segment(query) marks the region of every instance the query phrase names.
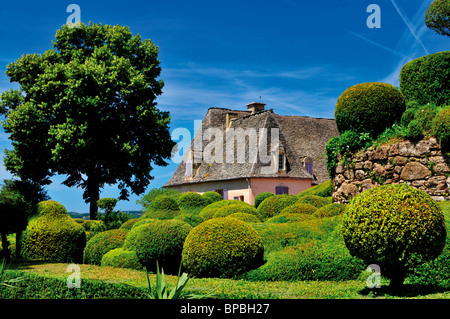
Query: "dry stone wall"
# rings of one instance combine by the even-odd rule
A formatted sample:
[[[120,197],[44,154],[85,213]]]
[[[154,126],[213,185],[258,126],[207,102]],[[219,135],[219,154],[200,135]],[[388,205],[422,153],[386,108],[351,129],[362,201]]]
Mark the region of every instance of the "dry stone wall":
[[[437,201],[450,200],[449,190],[450,186],[450,158],[443,153],[440,143],[434,138],[422,140],[416,143],[407,140],[394,144],[381,146],[357,153],[351,162],[345,165],[341,161],[337,166],[333,181],[334,185],[333,198],[334,202],[348,203],[353,198],[363,191],[382,184],[405,183],[427,192]]]

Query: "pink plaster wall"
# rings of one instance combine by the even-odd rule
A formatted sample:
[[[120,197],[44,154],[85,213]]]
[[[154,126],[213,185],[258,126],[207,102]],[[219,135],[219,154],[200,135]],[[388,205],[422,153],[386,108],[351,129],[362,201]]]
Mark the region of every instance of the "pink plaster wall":
[[[263,192],[270,192],[275,194],[275,188],[279,186],[289,187],[289,194],[295,195],[311,187],[311,180],[297,179],[264,178],[262,179],[252,178],[250,181],[250,186],[249,203],[254,204],[255,197],[259,194]]]

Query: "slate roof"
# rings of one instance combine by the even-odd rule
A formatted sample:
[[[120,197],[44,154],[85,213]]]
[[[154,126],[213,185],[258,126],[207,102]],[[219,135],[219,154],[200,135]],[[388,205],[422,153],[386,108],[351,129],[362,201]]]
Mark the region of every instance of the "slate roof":
[[[300,116],[284,116],[275,114],[271,109],[252,114],[248,111],[242,111],[223,108],[209,108],[202,122],[202,126],[196,133],[187,152],[171,178],[163,187],[167,187],[185,184],[213,181],[220,181],[247,178],[285,178],[312,179],[315,185],[329,179],[326,168],[324,152],[326,142],[338,133],[334,119],[315,118]],[[214,128],[216,132],[220,132],[223,138],[220,142],[224,146],[230,129],[239,130],[255,129],[259,134],[261,128],[266,128],[269,135],[266,148],[270,150],[270,133],[272,128],[278,128],[280,145],[284,150],[287,164],[286,171],[278,171],[268,174],[261,170],[270,165],[262,163],[259,159],[255,162],[249,159],[250,147],[256,153],[257,143],[251,143],[247,136],[245,143],[242,139],[233,144],[234,159],[231,163],[226,157],[228,153],[225,145],[223,149],[222,163],[213,162],[209,163],[203,159],[201,163],[195,165],[190,177],[186,176],[186,163],[194,147],[194,142],[202,141],[203,152],[205,152],[209,143],[210,147],[214,138],[202,138],[209,128]],[[242,146],[244,142],[246,148],[244,164],[237,161],[238,145]],[[228,131],[226,125],[227,114],[233,113],[238,118],[232,119]],[[313,176],[305,169],[305,162],[311,162],[313,166]],[[201,156],[200,152],[192,153]],[[212,153],[216,155],[221,153]]]

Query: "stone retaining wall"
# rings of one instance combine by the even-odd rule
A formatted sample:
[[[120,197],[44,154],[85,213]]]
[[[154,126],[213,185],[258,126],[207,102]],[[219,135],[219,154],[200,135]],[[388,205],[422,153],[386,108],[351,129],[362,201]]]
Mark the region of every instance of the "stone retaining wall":
[[[364,190],[383,184],[400,183],[404,182],[428,193],[437,201],[450,200],[449,192],[450,182],[450,158],[442,153],[441,146],[434,137],[414,143],[407,140],[394,144],[382,146],[357,153],[350,164],[345,166],[340,162],[337,167],[333,181],[334,185],[333,198],[334,202],[346,203]]]

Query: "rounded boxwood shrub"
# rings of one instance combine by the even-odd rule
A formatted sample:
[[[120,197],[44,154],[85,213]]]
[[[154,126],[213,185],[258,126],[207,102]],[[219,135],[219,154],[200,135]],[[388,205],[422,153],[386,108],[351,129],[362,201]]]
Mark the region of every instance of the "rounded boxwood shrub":
[[[97,234],[88,241],[84,250],[83,259],[84,263],[97,265],[101,265],[101,261],[104,254],[113,249],[122,247],[127,236],[128,232],[124,230],[120,229],[113,229],[107,231],[101,232]]]
[[[120,229],[128,231],[132,229],[131,228],[141,219],[136,218],[132,218],[124,222],[119,228]]]
[[[270,192],[264,192],[259,194],[255,197],[255,199],[254,204],[255,208],[259,208],[258,207],[264,199],[265,199],[269,197],[274,196],[276,195]]]
[[[418,120],[416,119],[415,119],[408,123],[406,134],[407,135],[406,137],[412,140],[420,140],[422,137],[423,139],[423,131],[422,126]]]
[[[298,203],[298,202],[285,208],[281,211],[281,214],[293,214],[295,213],[312,215],[317,209],[318,208],[310,204],[304,203]]]
[[[331,203],[331,201],[327,198],[322,197],[313,195],[306,195],[304,196],[300,196],[298,199],[298,203],[309,204],[317,208],[327,205]]]
[[[418,58],[411,61],[404,65],[400,73],[400,88],[407,101],[416,101],[422,105],[429,103],[433,103],[438,106],[450,104],[450,51],[443,51]]]
[[[215,218],[204,222],[191,230],[185,241],[182,254],[183,258],[183,264],[187,272],[195,276],[204,277],[233,277],[260,266],[263,262],[264,249],[260,235],[256,231],[250,224],[232,217],[224,217],[222,218]]]
[[[285,194],[283,195],[277,195],[266,198],[259,206],[257,210],[259,215],[262,220],[272,217],[279,214],[285,208],[296,203],[298,198],[294,195],[289,195]]]
[[[117,248],[111,250],[104,255],[101,260],[101,266],[109,266],[119,268],[126,268],[138,270],[142,270],[143,268],[142,264],[140,263],[135,251],[131,251],[121,248]]]
[[[247,213],[243,213],[237,212],[239,213],[233,213],[227,216],[227,217],[231,217],[236,218],[245,222],[252,223],[260,223],[261,221],[258,217],[252,214]]]
[[[194,227],[203,222],[204,220],[199,214],[189,213],[182,213],[173,218],[175,220],[179,220],[187,223],[193,227]]]
[[[400,120],[402,115],[406,108],[404,97],[399,90],[390,84],[377,82],[371,82],[358,84],[349,88],[343,92],[336,103],[335,114],[336,125],[340,133],[350,130],[360,133],[364,132],[370,134],[375,137],[396,122]]]
[[[160,220],[142,226],[136,237],[135,241],[136,253],[141,263],[149,270],[156,270],[156,261],[158,261],[160,267],[163,267],[165,272],[170,273],[177,273],[180,265],[183,246],[186,236],[188,235],[192,228],[189,224],[179,220]]]
[[[157,221],[156,219],[145,219],[137,223],[129,230],[122,247],[123,249],[135,251],[136,249],[136,239],[141,230],[148,224],[152,222]]]
[[[434,136],[446,146],[450,146],[450,106],[447,106],[439,112],[433,120],[432,125],[432,132]]]
[[[305,221],[317,218],[312,215],[313,214],[297,213],[281,213],[277,215],[266,220],[265,223],[288,223]]]
[[[187,213],[185,212],[192,213],[196,213],[200,212],[203,207],[207,206],[205,199],[202,195],[199,194],[194,192],[186,192],[178,198],[178,204],[182,212]]]
[[[234,213],[244,213],[251,214],[259,218],[258,215],[257,209],[251,206],[243,205],[236,203],[234,204],[228,205],[218,209],[215,214],[214,212],[213,218],[224,217]]]
[[[424,261],[435,259],[441,253],[445,243],[446,233],[444,216],[440,208],[432,198],[425,192],[403,183],[399,184],[384,185],[364,191],[350,202],[344,213],[342,230],[345,243],[350,252],[354,256],[362,259],[368,264],[378,264],[383,270],[383,275],[391,279],[391,287],[397,289],[401,286],[409,267],[412,256],[417,255]]]
[[[343,214],[346,208],[345,204],[336,203],[333,203],[326,205],[319,208],[313,213],[313,216],[320,218],[337,216],[338,215]]]
[[[199,216],[203,218],[203,220],[207,220],[213,218],[213,216],[217,211],[223,207],[236,204],[237,205],[243,205],[241,206],[251,207],[251,205],[246,203],[242,201],[230,200],[223,200],[211,204],[206,206],[200,211]]]
[[[146,212],[157,211],[161,210],[168,211],[177,211],[180,209],[177,200],[173,196],[165,195],[159,195],[152,199],[152,200],[150,204],[149,204]]]
[[[154,219],[158,219],[162,220],[167,219],[172,219],[181,214],[181,211],[165,210],[149,210],[142,215],[142,218],[147,219],[147,218]]]
[[[31,259],[43,259],[58,262],[72,262],[81,263],[83,258],[83,250],[86,244],[86,234],[84,228],[69,216],[64,206],[57,202],[53,201],[45,201],[38,204],[38,214],[30,220],[21,238],[23,257]]]
[[[204,204],[207,205],[211,204],[215,202],[223,200],[222,196],[216,192],[212,191],[209,191],[204,193],[200,196],[202,196],[204,200]]]

